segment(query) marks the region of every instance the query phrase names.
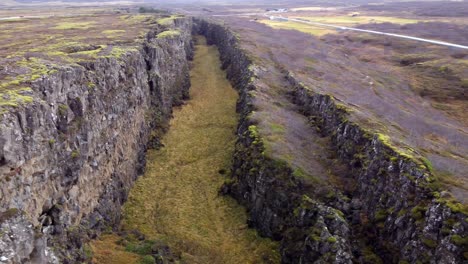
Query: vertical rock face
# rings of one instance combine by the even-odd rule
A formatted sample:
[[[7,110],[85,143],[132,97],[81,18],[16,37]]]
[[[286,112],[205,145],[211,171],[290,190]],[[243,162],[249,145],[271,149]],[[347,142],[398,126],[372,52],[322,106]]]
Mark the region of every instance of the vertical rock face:
[[[238,110],[241,115],[232,171],[232,179],[222,190],[230,194],[247,207],[250,217],[250,224],[259,230],[261,234],[281,241],[282,262],[287,263],[351,263],[351,259],[359,259],[367,263],[374,263],[372,253],[367,256],[361,255],[366,249],[359,249],[359,255],[353,252],[351,240],[360,236],[372,241],[372,247],[386,263],[463,263],[468,257],[468,217],[461,205],[447,198],[443,192],[439,192],[433,177],[427,168],[413,158],[400,153],[386,143],[384,138],[365,130],[355,123],[348,121],[346,111],[336,103],[332,96],[313,93],[291,76],[287,76],[291,86],[292,98],[301,107],[304,114],[311,117],[324,136],[329,136],[340,162],[347,165],[356,185],[349,195],[352,199],[346,200],[336,189],[337,195],[325,204],[310,198],[307,190],[314,187],[293,176],[292,170],[284,163],[265,156],[262,137],[248,116],[255,107],[248,91],[256,89],[255,67],[239,46],[235,35],[222,25],[195,19],[194,30],[206,36],[209,42],[218,46],[228,77],[239,91],[240,95]]]
[[[55,73],[32,83],[35,99],[33,103],[3,114],[0,121],[0,213],[0,245],[0,263],[37,263],[58,262],[57,255],[62,263],[72,262],[84,259],[81,248],[84,235],[91,235],[106,226],[118,223],[120,219],[120,207],[125,200],[129,189],[144,167],[144,156],[147,145],[158,146],[158,131],[164,130],[172,108],[188,97],[189,79],[188,59],[192,56],[191,31],[191,19],[176,18],[171,27],[181,33],[158,38],[158,32],[149,32],[145,43],[138,48],[127,50],[121,57],[103,58],[77,66],[64,67]]]
[[[384,258],[394,262],[401,261],[432,263],[461,263],[466,259],[467,251],[468,217],[461,204],[447,198],[444,193],[439,191],[434,179],[429,170],[422,164],[418,164],[416,159],[399,152],[378,135],[372,134],[346,118],[346,111],[337,105],[333,97],[314,93],[302,84],[296,81],[290,74],[288,78],[293,88],[293,96],[296,103],[301,106],[305,114],[314,117],[318,126],[324,135],[331,136],[333,144],[339,157],[349,168],[356,184],[355,189],[352,193],[352,205],[355,215],[360,215],[358,222],[365,226],[364,219],[372,221],[376,225],[362,228],[366,231],[374,233],[376,239],[375,246],[384,252]]]
[[[249,114],[255,109],[249,91],[256,89],[255,82],[255,76],[252,63],[238,45],[235,35],[223,26],[205,21],[196,19],[194,27],[197,32],[206,36],[209,42],[218,46],[223,64],[229,78],[239,92],[240,96],[237,109],[241,116],[237,132],[238,138],[235,149],[232,172],[233,180],[230,184],[226,185],[223,191],[230,194],[248,209],[250,225],[258,229],[261,234],[281,241],[282,263],[351,263],[351,249],[349,241],[349,228],[340,211],[310,199],[305,193],[307,188],[304,183],[293,176],[292,171],[285,163],[270,158],[264,155],[265,148],[261,137],[250,119]]]

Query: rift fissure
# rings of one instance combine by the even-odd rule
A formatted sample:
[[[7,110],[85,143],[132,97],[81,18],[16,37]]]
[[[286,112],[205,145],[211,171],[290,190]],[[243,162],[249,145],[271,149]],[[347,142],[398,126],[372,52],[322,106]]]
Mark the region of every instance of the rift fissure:
[[[348,167],[357,186],[347,194],[337,188],[326,200],[310,195],[311,184],[296,176],[288,163],[266,155],[264,137],[251,116],[256,107],[252,93],[261,81],[255,73],[256,65],[241,47],[237,36],[226,27],[208,20],[177,17],[169,19],[164,29],[178,31],[158,38],[159,29],[148,33],[145,42],[118,58],[101,58],[85,64],[62,68],[50,75],[32,83],[32,91],[39,100],[2,115],[0,141],[6,145],[0,154],[1,173],[8,176],[0,186],[3,197],[0,201],[0,241],[2,257],[13,263],[65,263],[88,262],[92,260],[102,263],[122,263],[157,260],[214,263],[314,263],[380,263],[462,263],[468,254],[466,236],[468,225],[466,210],[454,201],[445,199],[434,184],[430,171],[412,158],[397,152],[380,136],[364,129],[347,119],[346,111],[337,104],[332,96],[315,93],[290,74],[283,77],[290,87],[292,100],[331,143],[338,159]],[[356,237],[374,240],[362,249],[352,245]],[[200,34],[217,47],[205,45],[203,37],[198,37],[195,57],[192,34]],[[247,214],[233,199],[218,196],[218,190],[231,196],[247,209]],[[87,243],[104,232],[112,233],[96,241],[91,249]],[[260,237],[248,227],[254,227],[260,235],[271,238],[279,244]],[[225,78],[224,74],[238,93],[238,98]],[[193,58],[193,67],[190,75],[189,61]],[[23,144],[13,143],[20,136]],[[226,179],[220,172],[230,172]],[[185,105],[173,112],[173,107]]]
[[[225,73],[220,69],[219,54],[215,46],[207,46],[204,37],[196,37],[195,55],[192,63],[190,97],[181,108],[175,109],[168,133],[163,136],[162,143],[164,147],[158,150],[149,150],[146,159],[146,172],[135,183],[123,208],[122,230],[129,232],[136,230],[142,233],[151,244],[167,244],[172,252],[171,256],[161,255],[158,249],[142,253],[147,255],[152,255],[161,262],[179,260],[188,263],[260,263],[264,262],[279,263],[277,244],[257,235],[255,231],[246,227],[247,217],[245,210],[231,198],[219,195],[219,191],[226,177],[218,172],[229,170],[234,146],[237,117],[235,110],[237,94],[225,77]],[[115,248],[115,237],[107,236],[93,244],[95,263],[117,263],[122,257],[122,251],[136,243],[129,236],[120,243],[125,247],[115,250],[105,250],[111,247]]]

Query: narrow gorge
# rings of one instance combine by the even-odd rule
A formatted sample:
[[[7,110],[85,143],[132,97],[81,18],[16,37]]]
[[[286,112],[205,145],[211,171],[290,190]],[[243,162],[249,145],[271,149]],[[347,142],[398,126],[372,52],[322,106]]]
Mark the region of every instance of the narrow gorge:
[[[463,205],[446,197],[436,184],[430,169],[418,160],[398,151],[379,134],[367,130],[348,119],[348,111],[330,95],[317,93],[296,79],[293,73],[276,65],[265,66],[242,47],[239,36],[226,26],[209,20],[187,17],[175,17],[147,32],[142,43],[125,50],[120,57],[108,57],[60,69],[31,83],[34,101],[3,113],[0,123],[0,172],[3,176],[0,188],[0,263],[317,263],[461,263],[468,259],[468,213]],[[337,177],[353,183],[349,186],[325,184],[311,175],[290,157],[278,157],[268,140],[272,133],[285,133],[289,128],[262,125],[267,116],[259,119],[258,112],[281,108],[291,107],[289,116],[311,131],[310,138],[320,141],[336,167],[344,168]],[[275,84],[283,88],[285,101],[272,101],[262,89],[270,85],[261,75],[277,71]],[[311,165],[315,157],[305,158]],[[335,169],[324,165],[324,171]]]
[[[205,38],[197,36],[191,74],[190,99],[182,106],[174,111],[169,130],[162,140],[163,147],[159,150],[151,150],[147,153],[145,174],[137,180],[129,195],[128,200],[123,207],[122,229],[128,231],[138,230],[151,245],[158,241],[164,241],[176,257],[188,263],[259,263],[264,262],[279,263],[276,244],[258,236],[255,231],[246,227],[247,216],[243,208],[231,198],[219,195],[219,191],[230,169],[235,139],[235,130],[237,122],[236,108],[237,94],[226,78],[219,61],[219,54],[215,46],[207,46]],[[106,251],[115,238],[111,236],[106,240],[98,241],[95,252],[105,252],[95,256],[97,263],[126,263],[121,256],[123,250],[112,252]],[[167,256],[158,256],[163,259]]]

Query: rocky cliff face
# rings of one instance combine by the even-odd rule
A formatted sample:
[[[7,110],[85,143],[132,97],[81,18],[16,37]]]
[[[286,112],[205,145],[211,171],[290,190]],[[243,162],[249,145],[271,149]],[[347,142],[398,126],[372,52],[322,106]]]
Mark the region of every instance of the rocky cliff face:
[[[450,198],[446,193],[440,191],[428,167],[416,158],[400,152],[386,141],[381,135],[372,133],[347,119],[347,112],[329,95],[316,94],[302,84],[297,82],[291,74],[287,76],[293,88],[293,97],[296,103],[301,106],[305,114],[314,118],[316,125],[324,136],[331,136],[332,142],[340,159],[347,165],[356,184],[350,195],[352,199],[351,203],[350,218],[363,228],[359,231],[373,234],[376,246],[385,258],[393,262],[402,261],[432,263],[462,263],[466,258],[468,242],[466,236],[468,232],[467,212],[463,210],[463,206]]]
[[[290,83],[292,99],[323,135],[331,138],[332,145],[340,162],[348,167],[354,185],[344,195],[341,190],[335,189],[326,197],[314,197],[312,190],[314,186],[294,176],[292,169],[284,162],[266,156],[262,137],[249,115],[256,108],[249,91],[256,89],[256,83],[261,81],[255,76],[256,67],[239,46],[235,35],[223,26],[202,20],[195,20],[195,31],[204,35],[220,49],[223,66],[227,71],[228,77],[241,94],[237,109],[241,115],[232,171],[232,178],[222,190],[234,197],[249,210],[250,224],[259,230],[261,234],[281,241],[281,254],[283,263],[350,263],[354,260],[364,263],[377,263],[383,260],[390,263],[461,263],[468,258],[467,239],[468,228],[467,215],[462,205],[452,200],[443,192],[438,192],[439,188],[428,168],[416,158],[401,153],[391,146],[382,135],[372,133],[348,120],[346,109],[334,100],[332,96],[313,93],[291,75],[285,76]],[[359,240],[366,240],[370,248],[360,248]]]
[[[84,260],[83,237],[92,236],[107,226],[116,226],[120,219],[120,207],[125,200],[129,189],[144,167],[144,154],[148,146],[158,146],[158,136],[167,126],[167,120],[170,116],[172,107],[188,97],[189,79],[188,59],[192,56],[191,35],[191,19],[177,18],[169,26],[170,30],[176,30],[177,34],[159,34],[162,29],[149,32],[145,42],[137,47],[125,49],[119,56],[100,58],[95,61],[62,68],[56,72],[32,83],[34,102],[2,114],[0,125],[0,194],[0,239],[0,263],[68,263]]]

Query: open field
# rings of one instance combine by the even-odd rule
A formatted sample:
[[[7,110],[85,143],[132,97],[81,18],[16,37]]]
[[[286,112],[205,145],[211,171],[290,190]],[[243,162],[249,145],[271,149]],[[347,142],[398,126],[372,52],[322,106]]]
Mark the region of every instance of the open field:
[[[335,32],[336,31],[331,29],[309,25],[308,25],[296,22],[286,21],[288,22],[282,21],[278,21],[263,19],[264,20],[259,20],[259,22],[263,23],[273,28],[278,29],[288,29],[295,30],[306,33],[316,36],[322,36],[326,34],[330,34]]]
[[[312,15],[308,16],[303,14],[298,15],[300,16],[291,16],[291,17],[309,20],[309,21],[330,24],[348,26],[353,26],[363,24],[386,23],[391,23],[403,25],[406,24],[417,23],[425,20],[410,19],[394,17],[382,16],[350,16],[352,15],[344,16],[318,16]]]
[[[331,94],[349,108],[354,118],[368,128],[390,136],[393,145],[408,155],[427,159],[430,165],[445,187],[449,189],[460,199],[466,201],[468,190],[468,162],[467,158],[468,137],[466,113],[467,108],[466,85],[468,78],[467,55],[465,51],[372,35],[338,31],[292,22],[266,20],[260,16],[252,16],[260,19],[255,21],[244,18],[227,17],[223,19],[237,31],[244,43],[245,47],[261,65],[274,64],[293,73],[315,90],[324,93]],[[403,18],[397,13],[387,13],[383,16],[363,12],[355,17],[348,15],[351,11],[335,10],[307,11],[280,13],[284,16],[299,17],[325,23],[357,26],[362,28],[379,30],[444,40],[462,44],[466,43],[465,34],[460,34],[465,28],[458,23],[450,24],[445,22],[448,18],[441,17],[433,18],[405,14]],[[267,24],[270,28],[260,24]]]
[[[94,9],[75,9],[72,13],[66,16],[56,16],[40,18],[20,18],[0,21],[0,29],[3,33],[0,37],[0,92],[2,96],[0,100],[0,107],[11,107],[31,101],[29,84],[45,75],[53,73],[59,67],[84,63],[89,60],[93,60],[99,57],[118,57],[133,49],[144,40],[145,34],[149,29],[157,27],[158,22],[164,23],[168,18],[158,17],[153,15],[121,14],[114,12],[103,13]],[[81,14],[74,16],[74,11]],[[162,32],[164,25],[160,25]],[[4,11],[3,16],[9,13]]]

